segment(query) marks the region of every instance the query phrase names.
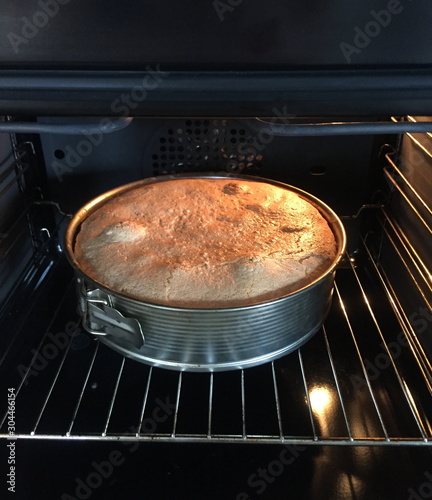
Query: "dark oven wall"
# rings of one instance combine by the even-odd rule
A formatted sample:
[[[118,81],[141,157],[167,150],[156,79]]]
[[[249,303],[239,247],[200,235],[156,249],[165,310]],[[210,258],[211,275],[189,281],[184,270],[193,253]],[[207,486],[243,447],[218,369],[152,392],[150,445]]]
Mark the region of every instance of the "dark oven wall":
[[[91,134],[76,136],[42,134],[41,139],[51,196],[62,204],[64,210],[73,212],[90,199],[107,190],[145,177],[178,173],[220,171],[271,178],[299,187],[322,199],[341,215],[349,215],[356,212],[361,205],[369,200],[375,187],[371,179],[371,167],[378,158],[380,147],[393,139],[388,137],[365,135],[338,137],[281,137],[254,130],[248,120],[215,118],[176,119],[135,119],[126,129],[110,134]],[[73,123],[74,119],[44,118],[39,120],[44,123]],[[294,117],[286,115],[286,122],[294,121]],[[86,123],[84,118],[75,118],[78,123]]]

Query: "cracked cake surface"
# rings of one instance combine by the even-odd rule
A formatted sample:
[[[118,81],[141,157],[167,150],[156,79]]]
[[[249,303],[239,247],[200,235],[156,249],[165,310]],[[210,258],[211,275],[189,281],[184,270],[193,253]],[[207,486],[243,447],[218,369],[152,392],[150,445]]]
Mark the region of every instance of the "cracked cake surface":
[[[115,291],[137,299],[163,305],[193,308],[220,308],[246,306],[278,298],[302,288],[321,276],[332,264],[337,252],[335,237],[326,220],[312,204],[294,192],[265,182],[230,179],[193,178],[161,181],[137,187],[119,194],[97,209],[83,221],[76,239],[74,252],[82,270],[91,278]]]

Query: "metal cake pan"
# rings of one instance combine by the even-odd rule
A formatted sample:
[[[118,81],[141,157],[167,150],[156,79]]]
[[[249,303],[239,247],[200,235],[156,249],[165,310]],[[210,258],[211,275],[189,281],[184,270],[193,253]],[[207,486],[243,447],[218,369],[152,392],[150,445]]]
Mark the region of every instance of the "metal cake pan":
[[[314,335],[320,328],[328,312],[331,302],[336,268],[345,250],[346,236],[343,225],[332,209],[313,196],[297,188],[276,181],[249,176],[224,174],[191,174],[187,175],[169,175],[144,179],[109,191],[89,202],[75,214],[68,227],[66,234],[66,255],[74,269],[77,277],[80,310],[86,330],[100,338],[102,342],[124,355],[144,363],[175,370],[200,371],[219,371],[244,368],[264,363],[282,356],[296,349]],[[337,243],[337,253],[331,265],[323,274],[306,286],[296,291],[272,300],[242,307],[211,309],[197,309],[168,306],[142,301],[110,289],[88,276],[82,269],[74,253],[75,240],[81,225],[88,216],[113,198],[125,192],[146,185],[180,178],[224,178],[268,183],[295,192],[317,208],[332,229]]]

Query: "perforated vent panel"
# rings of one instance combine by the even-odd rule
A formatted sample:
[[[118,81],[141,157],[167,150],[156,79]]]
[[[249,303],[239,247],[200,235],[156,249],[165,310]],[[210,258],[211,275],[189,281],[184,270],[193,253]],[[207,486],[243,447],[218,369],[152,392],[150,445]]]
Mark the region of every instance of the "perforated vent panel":
[[[159,175],[195,171],[224,171],[252,174],[258,174],[262,167],[263,156],[256,138],[246,128],[231,120],[219,120],[196,119],[179,121],[174,125],[172,121],[165,127],[159,130],[149,146],[150,159],[154,175]]]

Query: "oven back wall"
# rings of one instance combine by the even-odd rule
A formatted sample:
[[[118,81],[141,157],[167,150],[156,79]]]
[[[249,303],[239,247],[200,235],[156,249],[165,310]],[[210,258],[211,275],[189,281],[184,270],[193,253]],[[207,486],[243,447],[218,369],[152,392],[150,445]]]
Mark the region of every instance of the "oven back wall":
[[[126,128],[116,133],[75,136],[41,134],[45,162],[53,200],[59,201],[64,211],[74,212],[92,198],[110,189],[145,177],[175,173],[205,171],[217,172],[221,171],[272,178],[301,188],[322,199],[341,215],[352,215],[367,200],[374,186],[369,183],[371,161],[377,158],[380,144],[384,142],[384,138],[368,136],[327,137],[306,138],[302,137],[277,137],[258,133],[250,128],[246,120],[234,119],[136,119]],[[43,118],[44,122],[61,122],[61,118]],[[75,119],[83,124],[84,119]]]

